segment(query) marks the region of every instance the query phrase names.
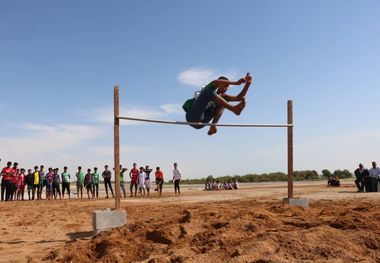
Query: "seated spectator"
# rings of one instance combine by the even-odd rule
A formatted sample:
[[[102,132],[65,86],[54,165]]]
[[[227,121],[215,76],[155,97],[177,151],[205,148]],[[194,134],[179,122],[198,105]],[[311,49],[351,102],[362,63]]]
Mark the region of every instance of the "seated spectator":
[[[227,184],[227,186],[226,190],[233,190],[234,189],[232,184],[230,180],[229,180]]]
[[[328,186],[331,187],[339,187],[340,185],[340,181],[337,177],[336,175],[332,175],[330,179],[328,181]]]
[[[369,174],[368,170],[364,168],[362,164],[359,164],[359,168],[356,169],[354,173],[356,178],[355,183],[358,189],[358,192],[364,192],[365,182],[365,178],[367,178]]]
[[[211,186],[208,180],[207,180],[205,184],[205,191],[211,191],[211,189],[212,191]]]

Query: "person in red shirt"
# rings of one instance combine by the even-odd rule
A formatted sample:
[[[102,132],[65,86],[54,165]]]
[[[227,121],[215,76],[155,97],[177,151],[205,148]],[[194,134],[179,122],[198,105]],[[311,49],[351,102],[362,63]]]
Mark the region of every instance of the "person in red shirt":
[[[156,178],[157,190],[159,192],[159,196],[161,196],[162,192],[162,189],[164,180],[162,170],[161,172],[160,167],[156,167],[155,178]]]
[[[14,171],[12,171],[11,188],[11,200],[16,200],[17,194],[18,187],[17,189],[17,187],[19,171],[18,167],[18,163],[16,162],[15,162],[12,169]]]
[[[133,167],[130,171],[129,176],[131,180],[130,185],[130,197],[134,196],[133,195],[133,186],[135,189],[134,195],[136,198],[137,192],[138,178],[139,174],[139,170],[136,163],[133,163]]]
[[[13,174],[13,169],[11,168],[12,164],[12,162],[8,162],[6,167],[3,168],[1,172],[2,179],[1,190],[1,200],[4,201],[9,201],[9,200],[11,196],[11,182]]]

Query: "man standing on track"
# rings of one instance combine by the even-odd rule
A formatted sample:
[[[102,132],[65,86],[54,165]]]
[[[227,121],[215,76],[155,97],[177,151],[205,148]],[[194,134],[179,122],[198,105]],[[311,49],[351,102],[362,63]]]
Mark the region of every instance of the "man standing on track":
[[[122,168],[122,165],[120,165],[120,186],[121,190],[123,193],[124,198],[126,198],[125,180],[124,176],[125,172],[127,172],[128,169],[126,168]]]
[[[1,174],[2,178],[1,191],[1,201],[8,201],[10,197],[11,189],[11,182],[13,175],[12,162],[8,162],[6,167],[3,168]]]
[[[178,169],[177,164],[178,163],[174,163],[173,178],[174,187],[175,191],[175,195],[177,195],[177,191],[178,191],[178,195],[180,195],[180,184],[182,175],[180,170]]]
[[[94,197],[98,198],[99,186],[99,177],[98,168],[96,167],[94,167],[94,173],[92,173],[92,179],[93,191]]]
[[[79,194],[80,192],[80,197],[82,200],[83,196],[84,179],[85,176],[83,172],[82,173],[82,168],[80,165],[78,168],[78,172],[76,173],[77,183],[76,182],[77,188],[77,197],[79,200]]]
[[[108,187],[109,187],[112,194],[113,199],[114,198],[114,194],[111,182],[111,171],[108,170],[108,165],[105,165],[105,170],[102,174],[102,176],[104,180],[105,189],[106,193],[106,198],[109,198],[108,193]]]
[[[37,198],[38,200],[42,200],[42,192],[44,187],[46,183],[45,173],[44,169],[44,165],[41,165],[40,168],[39,172],[38,170],[39,178],[39,185],[38,189]]]
[[[67,170],[68,169],[65,165],[64,170],[65,171],[61,174],[62,184],[62,198],[64,198],[65,190],[66,189],[68,194],[69,200],[70,198],[70,175]]]
[[[161,196],[162,192],[162,189],[164,180],[162,170],[161,172],[160,167],[156,167],[155,178],[156,178],[157,190],[159,192],[159,196]]]
[[[130,185],[130,197],[133,197],[133,187],[135,188],[134,193],[135,198],[137,194],[137,187],[139,174],[139,170],[137,168],[137,164],[135,163],[133,163],[133,167],[130,171],[129,176],[131,180]]]
[[[37,200],[40,200],[39,192],[40,184],[40,178],[38,168],[38,166],[35,166],[34,168],[34,172],[33,174],[34,178],[33,187],[32,196],[32,200],[34,200],[36,195]]]
[[[378,190],[378,181],[380,178],[380,169],[377,165],[375,161],[372,162],[372,167],[369,171],[369,179],[371,192],[376,192],[380,190],[379,188]]]

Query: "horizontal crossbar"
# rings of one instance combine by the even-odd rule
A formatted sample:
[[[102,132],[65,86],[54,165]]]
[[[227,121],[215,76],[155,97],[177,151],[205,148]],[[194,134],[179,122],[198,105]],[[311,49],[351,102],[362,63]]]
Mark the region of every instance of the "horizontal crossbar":
[[[213,125],[221,127],[251,127],[272,128],[279,128],[294,127],[294,125],[292,124],[235,124],[221,123],[215,124],[209,123],[195,122],[175,121],[162,120],[148,119],[125,117],[119,116],[118,119],[134,121],[146,122],[153,123],[167,124],[180,125],[192,125],[209,126]]]

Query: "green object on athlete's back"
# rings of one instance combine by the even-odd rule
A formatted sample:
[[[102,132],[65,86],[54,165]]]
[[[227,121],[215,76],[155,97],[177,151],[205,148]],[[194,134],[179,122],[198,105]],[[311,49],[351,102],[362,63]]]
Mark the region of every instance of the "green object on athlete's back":
[[[188,112],[192,106],[196,98],[194,96],[193,98],[186,100],[182,107],[185,112]],[[211,82],[204,87],[203,89],[211,89],[213,91],[217,89],[217,87],[214,83],[213,81]]]

